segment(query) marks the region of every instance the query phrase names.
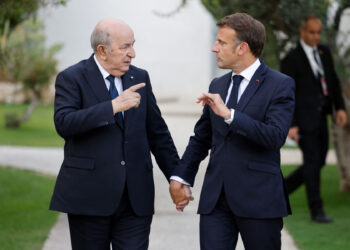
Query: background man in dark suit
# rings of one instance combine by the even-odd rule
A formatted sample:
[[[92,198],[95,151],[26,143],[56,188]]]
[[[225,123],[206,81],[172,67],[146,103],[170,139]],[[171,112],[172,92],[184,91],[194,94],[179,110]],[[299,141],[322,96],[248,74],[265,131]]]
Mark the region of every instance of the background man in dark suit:
[[[241,234],[245,249],[261,249],[272,250],[281,248],[281,230],[283,226],[282,218],[290,213],[288,198],[284,188],[280,165],[280,147],[284,144],[291,123],[294,106],[294,83],[291,78],[271,69],[258,59],[265,43],[265,27],[259,22],[247,14],[237,13],[225,17],[216,24],[219,28],[216,41],[212,49],[216,54],[217,61],[220,68],[233,70],[231,72],[213,80],[210,85],[209,92],[198,98],[198,102],[204,105],[203,114],[195,126],[194,132],[178,167],[171,178],[171,194],[178,208],[183,206],[182,201],[188,199],[183,188],[188,188],[185,184],[193,185],[200,162],[207,156],[210,148],[210,158],[201,193],[198,211],[200,215],[200,241],[201,249],[235,249],[239,232]]]
[[[303,153],[303,164],[290,175],[286,179],[286,183],[289,194],[298,188],[301,184],[305,183],[308,202],[312,220],[318,222],[325,223],[332,222],[332,219],[325,214],[323,207],[320,191],[320,172],[325,162],[328,149],[328,134],[327,115],[333,112],[335,116],[336,123],[343,127],[346,122],[346,116],[344,102],[339,81],[335,71],[331,54],[327,47],[319,44],[321,36],[322,24],[319,18],[313,16],[309,16],[302,21],[300,32],[300,41],[296,48],[291,51],[282,61],[281,66],[281,71],[294,79],[296,84],[295,95],[295,109],[293,122],[290,130],[288,136],[298,143]]]
[[[50,209],[68,213],[72,248],[86,250],[90,249],[97,250],[110,249],[110,243],[114,249],[147,249],[152,218],[154,211],[154,188],[151,155],[151,151],[164,174],[168,179],[179,160],[173,141],[156,103],[147,71],[131,65],[131,61],[135,56],[133,31],[128,25],[118,20],[105,19],[97,24],[91,36],[91,43],[94,53],[90,58],[72,66],[58,74],[56,81],[55,110],[54,119],[57,132],[65,139],[64,158],[57,180],[50,207]]]

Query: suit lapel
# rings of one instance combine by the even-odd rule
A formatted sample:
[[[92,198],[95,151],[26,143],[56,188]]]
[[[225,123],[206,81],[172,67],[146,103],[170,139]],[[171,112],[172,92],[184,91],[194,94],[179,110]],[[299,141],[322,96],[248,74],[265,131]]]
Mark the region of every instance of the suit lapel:
[[[102,75],[92,55],[88,60],[87,62],[86,71],[87,80],[88,84],[92,89],[97,98],[100,102],[108,101],[112,100],[109,93]],[[124,127],[122,123],[115,117],[115,121],[122,130]]]
[[[256,71],[249,82],[247,87],[243,93],[236,107],[237,110],[243,111],[246,106],[252,98],[255,93],[264,81],[265,75],[267,68],[266,66],[262,61],[261,64]]]
[[[111,99],[109,93],[102,75],[99,70],[94,60],[93,55],[88,59],[86,69],[87,82],[92,89],[97,98],[100,102],[106,101]]]
[[[219,93],[221,97],[224,102],[225,102],[227,95],[227,94],[231,81],[232,72],[225,74],[222,80],[219,84],[217,91],[218,95]]]
[[[300,43],[299,43],[297,47],[297,50],[303,63],[307,69],[306,68],[306,72],[309,72],[312,76],[315,81],[318,81],[315,76],[314,74],[310,63],[305,52]]]

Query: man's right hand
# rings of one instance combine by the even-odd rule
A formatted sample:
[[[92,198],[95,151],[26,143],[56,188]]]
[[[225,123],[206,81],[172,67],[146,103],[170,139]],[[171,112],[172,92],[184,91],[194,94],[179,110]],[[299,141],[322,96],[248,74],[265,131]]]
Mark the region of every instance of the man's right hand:
[[[175,205],[176,203],[176,209],[179,211],[183,211],[183,210],[188,203],[194,199],[191,192],[190,187],[177,181],[173,180],[171,180],[169,190],[174,203]]]
[[[226,106],[221,97],[219,94],[205,93],[203,93],[199,98],[198,96],[196,103],[201,103],[202,101],[202,106],[206,105],[206,104],[210,106],[210,107],[216,115],[220,116],[226,120],[231,118],[231,110]]]
[[[136,108],[139,106],[141,99],[140,93],[135,92],[139,89],[145,86],[147,84],[143,83],[141,83],[136,85],[132,86],[124,91],[123,92],[123,93],[114,99],[112,101],[113,113],[116,114],[116,113],[126,111],[130,109],[135,107]]]
[[[299,127],[297,126],[293,126],[295,127],[291,127],[288,134],[288,137],[295,141],[297,144],[299,140]]]

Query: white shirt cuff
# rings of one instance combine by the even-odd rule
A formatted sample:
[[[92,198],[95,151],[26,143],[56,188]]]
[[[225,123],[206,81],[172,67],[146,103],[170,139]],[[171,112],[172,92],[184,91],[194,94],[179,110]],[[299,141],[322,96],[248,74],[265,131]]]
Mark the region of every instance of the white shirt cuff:
[[[235,110],[233,109],[231,109],[231,118],[229,119],[224,120],[229,126],[232,122],[234,117],[234,114]]]
[[[171,175],[170,180],[174,180],[186,185],[190,186],[191,185],[180,177],[176,176],[172,176]]]

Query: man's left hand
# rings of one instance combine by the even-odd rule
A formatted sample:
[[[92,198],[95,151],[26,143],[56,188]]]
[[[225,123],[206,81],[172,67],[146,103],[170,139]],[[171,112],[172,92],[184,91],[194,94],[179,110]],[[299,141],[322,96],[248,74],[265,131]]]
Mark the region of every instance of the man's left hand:
[[[336,113],[336,123],[342,128],[344,127],[347,122],[347,115],[345,111],[343,110],[338,110]]]
[[[189,202],[190,201],[194,199],[191,192],[190,187],[177,181],[173,180],[171,180],[169,188],[170,193],[173,200],[174,204],[176,204],[176,208],[178,211],[182,211]]]
[[[221,98],[222,97],[218,94],[207,93],[203,93],[202,96],[198,97],[196,103],[201,103],[202,101],[202,106],[206,105],[206,104],[210,106],[210,107],[216,115],[217,115],[224,118],[226,120],[231,118],[231,110],[228,108],[227,107]]]

